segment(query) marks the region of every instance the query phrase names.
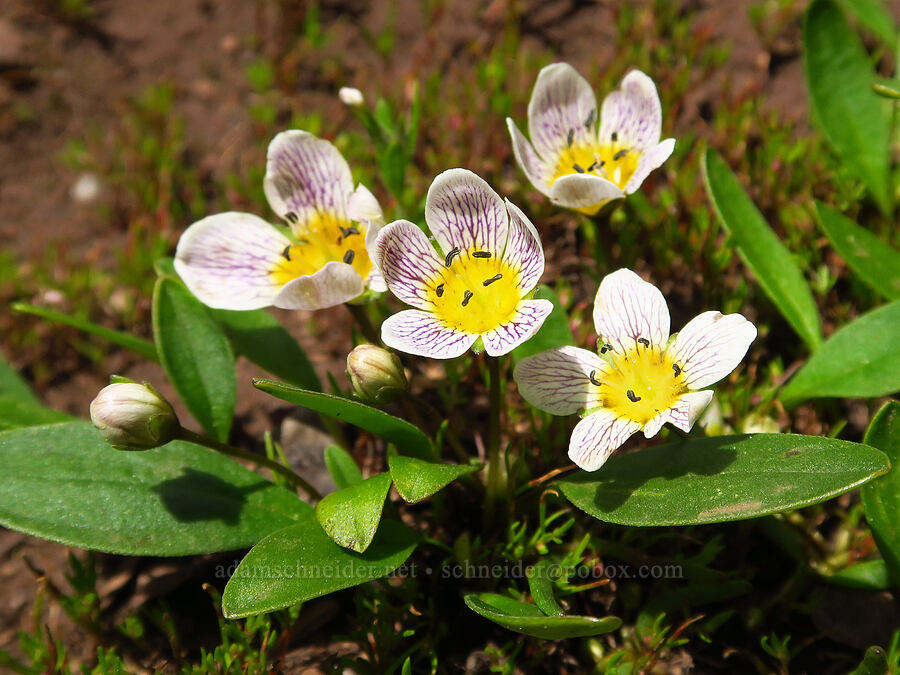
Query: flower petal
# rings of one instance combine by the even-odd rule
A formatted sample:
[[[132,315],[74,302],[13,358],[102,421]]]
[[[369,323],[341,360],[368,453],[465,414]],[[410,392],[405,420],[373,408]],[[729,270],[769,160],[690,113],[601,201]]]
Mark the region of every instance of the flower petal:
[[[655,84],[646,74],[634,69],[623,79],[620,89],[612,92],[606,97],[602,104],[599,136],[600,142],[609,142],[614,132],[617,136],[617,142],[621,145],[630,146],[643,151],[658,145],[661,132],[661,107]]]
[[[511,320],[482,335],[486,353],[491,356],[500,356],[506,354],[523,342],[529,339],[538,331],[554,307],[549,300],[538,299],[521,301],[516,308],[516,311]]]
[[[374,250],[378,235],[385,225],[383,213],[379,203],[374,196],[364,185],[360,184],[348,199],[347,212],[350,219],[365,225],[365,246],[370,258],[373,262],[372,269],[365,281],[366,288],[381,293],[388,289],[379,266],[375,261]]]
[[[404,310],[390,317],[382,324],[381,333],[383,342],[388,346],[405,353],[439,359],[448,359],[463,355],[474,343],[479,336],[448,328],[432,314],[418,310]]]
[[[677,403],[670,409],[668,421],[674,426],[686,433],[690,431],[694,423],[703,412],[709,404],[712,398],[713,394],[712,390],[704,390],[702,391],[685,393],[679,398]]]
[[[534,187],[545,195],[549,196],[549,183],[545,178],[547,171],[543,161],[537,154],[529,140],[525,138],[512,119],[507,117],[507,126],[510,134],[514,155],[518,164]]]
[[[535,407],[555,415],[568,415],[599,407],[602,403],[601,388],[591,382],[591,377],[597,378],[610,367],[596,353],[572,346],[564,346],[545,351],[523,359],[516,364],[513,374],[514,379],[523,398]]]
[[[271,207],[279,216],[291,223],[295,234],[300,235],[304,230],[304,224],[317,212],[330,213],[341,219],[346,218],[348,197],[354,188],[350,169],[340,152],[329,142],[302,130],[289,130],[277,134],[268,147],[264,191]]]
[[[757,328],[740,314],[723,315],[716,311],[708,311],[697,316],[688,323],[677,336],[671,350],[676,362],[682,369],[685,385],[691,389],[700,389],[717,382],[734,370],[743,358],[757,334]]]
[[[312,275],[305,275],[292,280],[285,285],[275,298],[272,304],[277,307],[287,309],[315,310],[339,305],[354,299],[363,293],[365,289],[364,281],[352,266],[342,262],[330,261]]]
[[[518,286],[524,295],[532,290],[538,282],[544,270],[544,255],[540,237],[534,226],[523,212],[507,198],[506,203],[510,218],[509,234],[503,258],[512,268],[519,271],[519,277]]]
[[[635,347],[639,338],[649,340],[651,346],[661,349],[665,347],[669,336],[670,318],[666,303],[660,291],[652,284],[645,281],[631,270],[623,268],[608,275],[602,280],[596,296],[593,315],[596,330],[601,339],[619,353],[623,353]]]
[[[571,460],[585,471],[595,471],[603,465],[611,454],[642,426],[625,418],[617,417],[611,410],[601,409],[581,420],[574,429],[570,440],[568,454]]]
[[[626,185],[624,191],[628,194],[635,192],[651,172],[663,164],[673,152],[675,145],[675,139],[670,138],[661,142],[652,149],[641,154],[637,167]]]
[[[626,195],[614,182],[593,174],[580,174],[576,173],[563,176],[554,181],[549,194],[551,201],[558,206],[575,210],[591,215],[595,214],[607,203],[612,200],[622,198]]]
[[[282,251],[291,243],[267,222],[249,213],[227,212],[204,218],[190,226],[182,235],[177,246],[174,264],[176,271],[194,295],[205,304],[214,308],[237,310],[259,309],[270,305],[282,286],[273,279],[271,272],[277,267]]]
[[[392,223],[383,228],[377,239],[374,249],[374,261],[381,270],[388,287],[397,298],[407,304],[420,309],[429,309],[433,307],[427,292],[428,284],[441,281],[443,265],[427,237],[418,226],[408,221],[400,220]]]
[[[498,257],[502,253],[506,243],[508,230],[508,216],[504,203],[487,182],[469,170],[456,168],[447,170],[437,176],[430,187],[426,198],[425,219],[444,256],[457,247],[464,256],[471,251],[487,251]]]
[[[584,143],[593,142],[596,127],[597,107],[596,97],[590,85],[573,67],[566,63],[555,63],[543,68],[538,75],[528,107],[529,136],[538,154],[546,161],[553,161],[560,151],[568,145],[571,130],[573,143]]]

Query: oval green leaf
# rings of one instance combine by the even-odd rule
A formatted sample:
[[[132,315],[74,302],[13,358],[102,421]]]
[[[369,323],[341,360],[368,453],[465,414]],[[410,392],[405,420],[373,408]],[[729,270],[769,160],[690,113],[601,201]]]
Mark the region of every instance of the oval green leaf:
[[[356,463],[346,450],[337,446],[331,445],[325,448],[324,455],[324,461],[326,466],[336,485],[339,489],[346,488],[362,482],[363,478],[362,474]]]
[[[564,611],[555,598],[553,573],[558,567],[544,557],[528,569],[527,574],[530,591],[535,604],[542,613],[548,616],[564,616]]]
[[[838,253],[861,279],[888,300],[900,299],[900,252],[884,242],[867,230],[831,208],[817,201],[816,207],[822,229]]]
[[[177,441],[157,449],[140,452],[117,451],[107,445],[99,431],[87,422],[75,422],[14,430],[0,434],[0,463],[4,468],[4,478],[0,483],[0,522],[7,527],[67,545],[123,555],[176,556],[208,553],[249,547],[273,531],[304,519],[316,523],[312,508],[297,497],[224,456],[194,444]]]
[[[887,566],[882,558],[857,563],[831,574],[823,575],[822,579],[830,584],[862,590],[885,590],[891,587],[891,583]]]
[[[570,503],[594,517],[605,522],[635,526],[693,525],[747,519],[814,504],[851,490],[890,470],[885,454],[869,446],[827,438],[785,434],[754,434],[706,438],[652,447],[612,458],[597,472],[580,474],[556,483]]]
[[[323,393],[309,391],[284,383],[269,380],[255,379],[252,384],[260,390],[288,402],[305,407],[336,419],[347,422],[380,436],[386,440],[395,444],[400,451],[422,458],[432,457],[432,443],[422,431],[410,423],[382,411],[359,402]]]
[[[823,397],[874,397],[900,391],[900,299],[863,315],[835,332],[796,374],[778,396],[786,405],[791,406],[810,398]]]
[[[900,521],[897,516],[900,511],[900,432],[900,402],[890,401],[876,413],[865,435],[864,442],[885,452],[893,466],[894,470],[864,486],[861,490],[862,501],[866,517],[874,538],[895,586],[900,585]]]
[[[433,495],[455,480],[464,475],[480,470],[482,465],[459,465],[430,462],[398,455],[393,455],[388,458],[390,472],[396,488],[398,492],[404,500],[410,503],[415,503]]]
[[[24,379],[3,357],[2,352],[0,352],[0,396],[7,398],[40,405],[40,401]]]
[[[4,396],[0,396],[0,431],[23,427],[57,423],[76,420],[71,416],[63,413],[26,400],[25,401]]]
[[[159,350],[160,360],[169,378],[187,407],[206,432],[220,441],[227,441],[233,418],[236,395],[236,380],[233,355],[228,340],[205,306],[191,294],[181,282],[170,277],[159,277],[154,288],[152,317],[154,337]]]
[[[227,584],[222,599],[223,614],[229,618],[238,618],[280,609],[385,576],[404,563],[416,546],[418,535],[412,530],[394,521],[383,521],[372,543],[364,554],[356,553],[340,547],[329,538],[314,518],[277,531],[259,542],[244,558]]]
[[[856,17],[859,22],[887,43],[891,48],[896,49],[898,44],[896,23],[882,0],[842,0],[843,7]]]
[[[547,616],[534,605],[512,599],[502,595],[492,593],[466,594],[463,599],[469,608],[483,617],[509,630],[538,638],[556,640],[570,638],[594,636],[610,632],[619,628],[623,622],[617,617],[611,616],[600,618],[585,616]]]
[[[571,330],[567,313],[557,294],[547,285],[541,284],[537,288],[533,298],[550,300],[553,305],[553,309],[544,322],[537,334],[517,347],[510,353],[514,363],[528,356],[556,347],[574,344],[574,338]]]
[[[703,168],[707,190],[721,224],[734,240],[740,257],[756,278],[765,293],[812,351],[821,344],[821,329],[818,311],[808,285],[794,259],[775,234],[720,156],[709,148],[704,156]]]
[[[384,503],[391,485],[391,476],[387,473],[382,473],[356,484],[336,491],[324,497],[316,506],[316,516],[325,531],[334,542],[343,547],[362,553],[368,548],[374,537],[380,521]]]

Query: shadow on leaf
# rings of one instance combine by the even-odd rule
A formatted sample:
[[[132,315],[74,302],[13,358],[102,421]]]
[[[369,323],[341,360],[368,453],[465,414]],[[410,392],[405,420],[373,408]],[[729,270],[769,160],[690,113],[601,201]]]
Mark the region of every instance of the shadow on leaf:
[[[240,487],[231,484],[212,474],[186,467],[182,476],[168,479],[156,485],[152,489],[160,498],[165,508],[180,521],[191,522],[210,520],[220,520],[229,525],[237,525],[248,495],[272,484],[262,478],[258,483]]]

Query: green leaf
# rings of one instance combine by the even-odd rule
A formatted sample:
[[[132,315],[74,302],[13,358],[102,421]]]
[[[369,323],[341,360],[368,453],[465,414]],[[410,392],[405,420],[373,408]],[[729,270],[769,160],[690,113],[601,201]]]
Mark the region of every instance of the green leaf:
[[[866,651],[863,660],[856,669],[847,674],[849,675],[886,675],[890,672],[886,650],[879,646],[870,646]]]
[[[514,363],[524,358],[555,347],[574,344],[574,338],[569,323],[568,315],[557,294],[548,286],[541,284],[537,288],[533,298],[550,300],[553,304],[553,309],[546,319],[536,335],[518,346],[510,353]]]
[[[804,26],[804,55],[807,85],[813,110],[827,138],[848,167],[865,183],[882,212],[889,217],[892,209],[889,181],[889,124],[883,103],[870,87],[875,80],[873,68],[860,40],[837,5],[831,0],[814,0],[807,10]]]
[[[841,4],[845,9],[855,16],[858,21],[894,49],[897,47],[897,29],[893,17],[881,0],[842,0]]]
[[[180,279],[174,267],[174,257],[159,257],[154,263],[154,270],[159,277],[168,276],[176,279]]]
[[[167,277],[160,277],[156,283],[153,295],[153,331],[163,367],[190,412],[210,435],[223,442],[228,439],[233,417],[236,395],[236,380],[233,355],[227,339],[204,305],[192,295],[180,281]]]
[[[0,463],[5,473],[0,485],[0,522],[7,527],[72,546],[124,555],[172,556],[202,554],[248,547],[275,530],[303,520],[316,523],[312,508],[294,495],[218,453],[180,440],[153,450],[134,452],[113,450],[94,427],[85,421],[13,430],[0,434]]]
[[[337,446],[332,445],[325,447],[324,456],[325,464],[337,487],[341,489],[353,486],[363,481],[363,477],[361,472],[356,463],[346,450]]]
[[[611,616],[600,618],[585,616],[546,616],[534,605],[512,599],[502,595],[492,593],[466,594],[464,600],[467,606],[481,616],[509,630],[538,638],[555,640],[579,637],[588,637],[610,632],[619,628],[623,622],[617,617]]]
[[[580,474],[556,483],[570,502],[593,517],[606,522],[635,526],[689,525],[740,520],[766,515],[817,503],[851,490],[889,470],[888,458],[877,449],[864,445],[827,438],[786,434],[753,434],[705,438],[652,447],[612,458],[597,472]]]
[[[729,168],[717,153],[709,148],[704,157],[703,167],[707,189],[721,224],[734,239],[740,257],[756,278],[765,293],[810,349],[814,350],[821,344],[821,329],[818,311],[808,285],[794,259],[765,221],[762,215],[749,198]]]
[[[238,618],[280,609],[385,576],[404,563],[416,546],[418,535],[410,529],[394,521],[383,521],[372,543],[364,554],[356,553],[340,547],[329,538],[316,520],[302,522],[273,533],[258,543],[245,557],[227,584],[222,599],[223,614],[229,618]]]
[[[422,431],[410,423],[382,411],[359,402],[327,394],[309,391],[283,383],[269,380],[255,379],[253,383],[255,387],[278,398],[354,425],[378,435],[397,446],[400,451],[425,459],[430,458],[433,453],[431,441]]]
[[[3,357],[0,351],[0,396],[9,399],[15,399],[23,402],[27,402],[40,405],[39,400],[25,380],[12,367]]]
[[[409,503],[415,503],[433,495],[455,480],[464,475],[480,470],[482,465],[459,465],[438,463],[397,455],[393,455],[388,458],[390,472],[396,488],[401,497]]]
[[[791,406],[810,398],[821,397],[874,397],[900,391],[900,299],[867,313],[836,331],[794,376],[780,394],[780,398],[786,405]]]
[[[900,252],[882,241],[873,234],[836,211],[817,201],[816,206],[819,220],[823,230],[835,249],[859,277],[881,295],[890,300],[900,299]]]
[[[527,574],[530,592],[536,606],[547,616],[564,616],[563,610],[555,599],[553,571],[559,568],[545,558],[541,558],[538,562],[529,568]]]
[[[29,401],[0,396],[0,431],[22,427],[50,424],[76,420],[76,418],[66,414]]]
[[[885,590],[891,587],[887,565],[883,559],[875,559],[854,564],[836,572],[822,577],[827,582],[835,585],[862,590]]]
[[[305,352],[285,328],[267,310],[233,311],[216,309],[211,312],[223,327],[236,353],[246,358],[270,373],[288,382],[312,391],[321,391],[321,383]]]
[[[365,551],[372,542],[380,521],[384,503],[391,485],[391,476],[387,472],[366,479],[355,485],[338,490],[324,497],[316,506],[316,515],[324,530],[334,542],[341,546],[361,553]]]
[[[886,453],[894,470],[864,486],[861,491],[862,501],[866,517],[874,538],[888,570],[894,586],[900,586],[900,521],[897,516],[900,511],[900,431],[900,402],[890,401],[881,408],[871,421],[864,438],[864,442]]]
[[[17,312],[35,315],[50,321],[67,325],[96,336],[129,350],[145,359],[158,362],[159,358],[156,348],[150,341],[130,335],[126,333],[101,326],[85,319],[64,314],[29,304],[17,302],[11,305],[12,310]]]
[[[398,199],[402,196],[407,159],[403,146],[397,141],[392,141],[383,152],[378,153],[377,160],[382,180],[393,196]]]

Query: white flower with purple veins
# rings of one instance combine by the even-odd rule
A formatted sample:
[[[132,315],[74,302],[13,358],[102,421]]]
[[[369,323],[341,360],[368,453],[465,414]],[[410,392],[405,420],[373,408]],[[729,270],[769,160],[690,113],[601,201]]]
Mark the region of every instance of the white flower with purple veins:
[[[630,270],[621,269],[603,278],[595,300],[594,321],[600,340],[599,354],[569,346],[552,349],[521,360],[513,372],[521,395],[534,406],[555,415],[583,414],[570,439],[569,456],[583,470],[594,471],[603,465],[609,455],[640,429],[650,439],[668,422],[687,433],[713,397],[712,390],[698,391],[726,377],[740,363],[757,334],[756,327],[740,314],[723,315],[712,310],[695,317],[673,338],[669,337],[670,319],[667,305],[659,290]]]
[[[425,219],[437,245],[437,250],[418,226],[403,219],[384,227],[376,242],[375,256],[389,289],[399,299],[415,308],[397,313],[382,324],[382,339],[386,345],[410,354],[443,359],[459,356],[482,339],[485,352],[494,357],[505,354],[536,333],[553,306],[545,299],[527,299],[543,272],[544,260],[542,245],[534,227],[522,211],[508,200],[504,202],[483,179],[466,169],[449,169],[435,178],[426,197]]]
[[[290,226],[290,238],[255,214],[228,212],[207,217],[191,225],[178,240],[174,267],[194,295],[210,307],[234,310],[249,310],[269,306],[313,310],[337,305],[356,299],[368,289],[379,293],[387,288],[368,254],[384,222],[381,208],[372,194],[362,184],[355,189],[347,162],[332,144],[304,131],[292,130],[279,133],[268,146],[264,191],[272,210]]]
[[[632,71],[624,79],[619,90],[611,92],[604,100],[598,118],[596,97],[588,82],[567,63],[556,63],[543,68],[539,74],[528,106],[528,126],[530,141],[524,137],[512,119],[506,118],[516,159],[532,184],[557,205],[592,215],[608,202],[636,191],[652,170],[660,166],[672,153],[676,141],[670,138],[660,142],[662,113],[656,87],[651,79],[641,71]]]

